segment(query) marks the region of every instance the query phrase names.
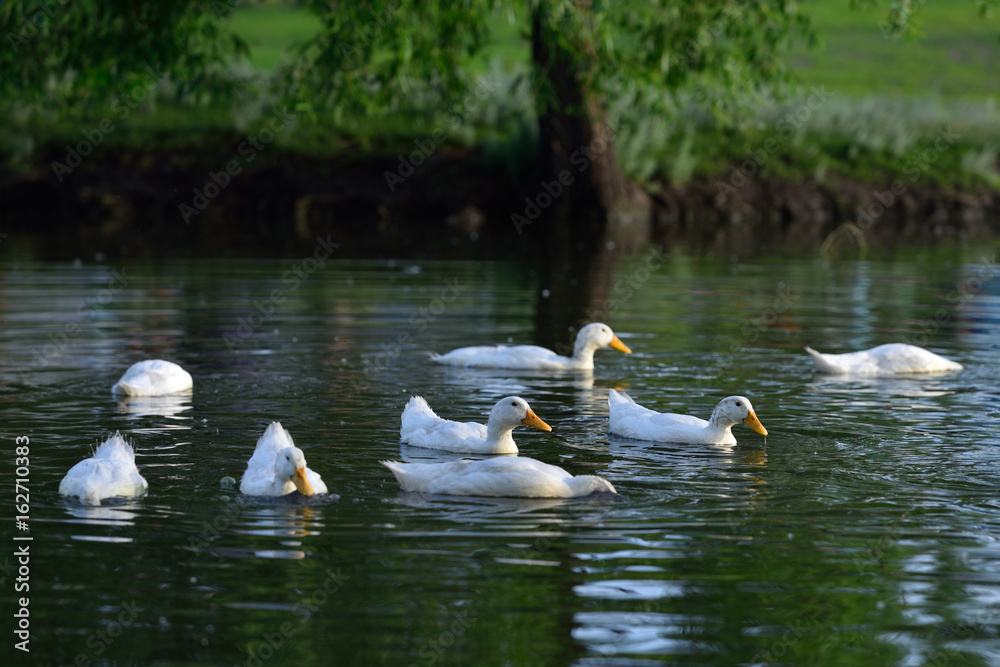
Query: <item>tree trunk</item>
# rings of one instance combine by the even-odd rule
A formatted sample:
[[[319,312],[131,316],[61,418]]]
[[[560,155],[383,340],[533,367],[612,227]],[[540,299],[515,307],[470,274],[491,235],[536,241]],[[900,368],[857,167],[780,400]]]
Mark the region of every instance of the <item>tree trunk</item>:
[[[541,344],[566,344],[567,332],[589,321],[596,304],[603,303],[609,288],[617,253],[634,251],[649,240],[651,205],[649,197],[624,175],[617,161],[614,140],[620,129],[610,125],[603,97],[581,71],[580,63],[592,49],[586,35],[571,35],[575,50],[568,50],[548,21],[546,2],[539,2],[532,15],[532,55],[543,99],[539,113],[540,171],[542,178],[537,192],[553,192],[556,184],[563,186],[562,192],[554,198],[536,227],[543,248],[539,269],[540,292],[550,297],[540,298],[536,318],[537,336]]]

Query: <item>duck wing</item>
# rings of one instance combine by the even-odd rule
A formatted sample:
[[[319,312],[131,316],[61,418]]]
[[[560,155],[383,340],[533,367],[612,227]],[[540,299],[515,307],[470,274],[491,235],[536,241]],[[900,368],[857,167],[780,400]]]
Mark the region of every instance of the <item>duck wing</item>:
[[[521,457],[504,457],[477,461],[467,460],[443,463],[417,464],[404,464],[382,461],[393,472],[404,490],[435,494],[498,497],[551,497],[565,494],[565,480],[571,477],[565,470],[533,459]]]
[[[569,359],[543,347],[532,345],[498,346],[478,346],[459,348],[444,355],[432,355],[432,360],[438,363],[449,365],[482,368],[535,369],[544,369],[565,368]]]

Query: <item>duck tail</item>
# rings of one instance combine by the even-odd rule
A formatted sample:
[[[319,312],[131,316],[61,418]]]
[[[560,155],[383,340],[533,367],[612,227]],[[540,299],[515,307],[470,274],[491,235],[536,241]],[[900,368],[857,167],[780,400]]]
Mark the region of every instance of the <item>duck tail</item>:
[[[440,419],[422,396],[411,396],[401,415],[401,422],[400,433],[401,437],[413,430],[419,428],[421,423],[428,418],[433,419]]]
[[[274,439],[280,444],[283,445],[279,448],[290,447],[294,447],[294,442],[289,432],[282,426],[280,422],[274,421],[269,424],[264,433],[258,440],[257,447],[261,446],[261,443],[267,440]]]
[[[436,413],[430,407],[426,400],[421,396],[411,396],[400,417],[405,421],[410,415],[421,413],[427,416],[437,417]]]
[[[620,392],[614,389],[610,389],[608,398],[609,408],[615,405],[628,404],[635,405],[635,401],[627,394],[623,392]]]
[[[117,430],[116,433],[92,450],[92,458],[111,458],[116,457],[116,450],[119,449],[134,460],[135,456],[135,452],[133,447]]]
[[[815,365],[817,371],[821,373],[833,374],[837,374],[841,372],[837,367],[832,364],[826,359],[824,354],[820,353],[808,346],[805,346],[805,350],[809,353]]]
[[[402,483],[404,472],[402,463],[398,461],[387,460],[383,460],[379,462],[389,469],[394,475],[398,482]]]

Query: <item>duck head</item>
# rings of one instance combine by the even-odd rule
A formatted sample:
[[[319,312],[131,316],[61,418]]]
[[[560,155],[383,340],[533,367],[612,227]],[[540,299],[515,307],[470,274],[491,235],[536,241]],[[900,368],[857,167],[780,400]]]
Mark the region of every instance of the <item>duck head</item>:
[[[609,347],[627,354],[631,354],[631,350],[617,337],[608,325],[598,322],[587,325],[580,329],[576,338],[574,354],[578,354],[585,349],[594,350],[605,347]]]
[[[519,397],[511,396],[500,400],[491,411],[489,421],[490,425],[502,429],[511,429],[521,425],[529,426],[544,431],[552,431],[551,427],[536,415],[525,400]]]
[[[290,480],[304,497],[314,495],[314,491],[306,476],[306,463],[303,451],[294,446],[283,449],[278,455],[277,468],[277,476],[280,481]]]
[[[766,436],[768,432],[758,419],[749,400],[742,396],[731,396],[721,400],[712,413],[711,422],[722,427],[729,427],[738,423],[742,423],[759,434]]]

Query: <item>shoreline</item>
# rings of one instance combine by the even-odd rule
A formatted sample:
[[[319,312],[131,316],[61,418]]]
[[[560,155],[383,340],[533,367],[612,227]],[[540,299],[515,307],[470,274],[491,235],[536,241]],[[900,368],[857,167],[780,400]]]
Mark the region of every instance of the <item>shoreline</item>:
[[[216,152],[189,150],[164,153],[125,149],[96,152],[66,175],[46,165],[59,161],[60,148],[41,151],[33,167],[19,172],[0,167],[0,228],[7,236],[0,257],[18,251],[34,259],[73,259],[79,257],[261,257],[294,255],[312,246],[316,237],[332,234],[335,241],[349,242],[354,257],[473,258],[534,257],[543,224],[534,229],[516,223],[540,188],[541,180],[531,172],[511,173],[503,165],[486,163],[476,151],[442,147],[400,182],[396,157],[318,159],[276,150],[234,173]],[[729,174],[694,177],[690,182],[649,192],[654,207],[648,228],[635,229],[625,247],[651,242],[691,254],[750,257],[785,247],[814,253],[908,243],[986,239],[1000,235],[1000,191],[962,192],[942,189],[906,175],[887,183],[862,183],[830,174],[824,181],[739,178],[739,166],[734,164]]]

